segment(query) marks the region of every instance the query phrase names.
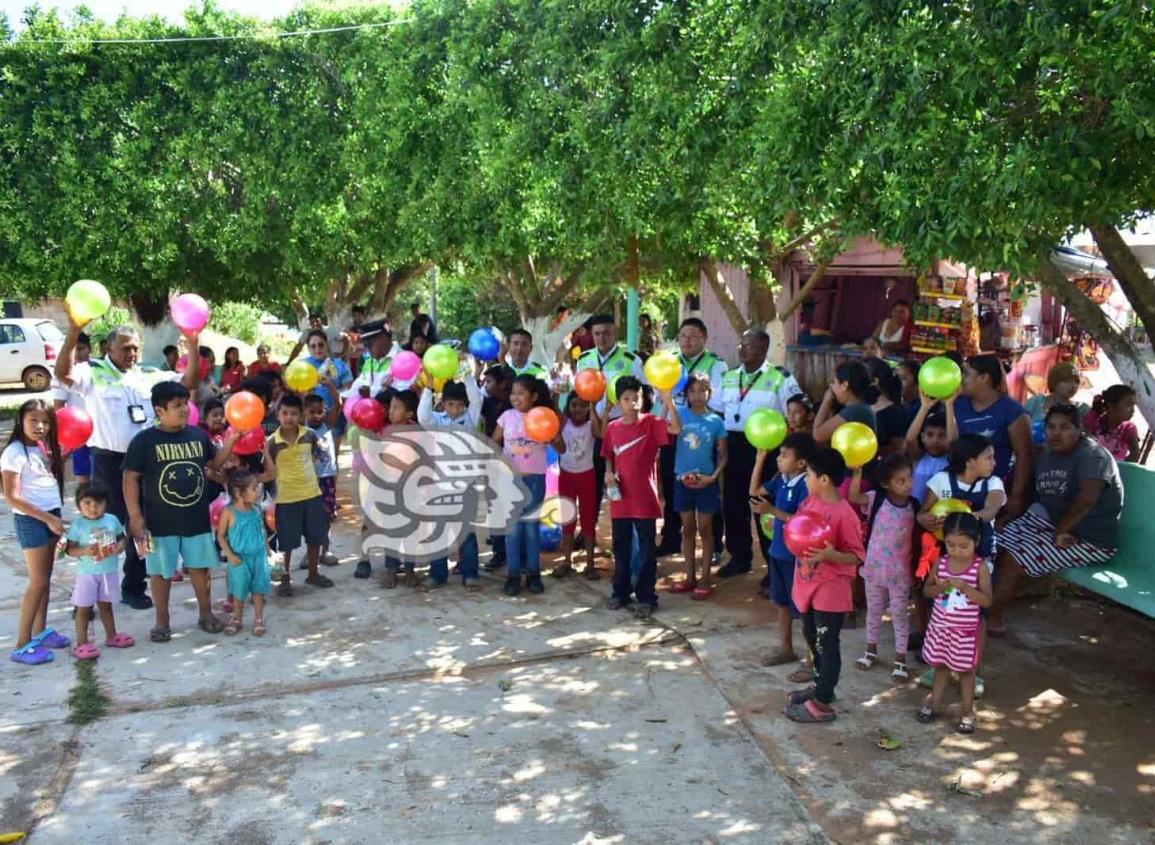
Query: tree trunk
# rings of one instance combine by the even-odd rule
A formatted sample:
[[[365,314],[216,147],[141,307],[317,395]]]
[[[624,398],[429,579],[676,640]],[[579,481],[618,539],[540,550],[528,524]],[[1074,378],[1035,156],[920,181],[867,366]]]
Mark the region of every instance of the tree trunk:
[[[1155,286],[1147,275],[1137,257],[1114,226],[1090,226],[1091,232],[1111,271],[1120,285],[1134,311],[1149,331],[1155,328]]]
[[[749,329],[751,323],[742,312],[718,264],[711,258],[703,258],[700,262],[700,271],[718,300],[732,327],[737,334],[741,335]]]
[[[1120,332],[1099,306],[1082,293],[1049,259],[1045,258],[1040,262],[1039,280],[1068,310],[1080,326],[1092,334],[1109,357],[1121,379],[1136,390],[1137,407],[1150,426],[1155,427],[1155,380],[1146,362],[1127,336]]]

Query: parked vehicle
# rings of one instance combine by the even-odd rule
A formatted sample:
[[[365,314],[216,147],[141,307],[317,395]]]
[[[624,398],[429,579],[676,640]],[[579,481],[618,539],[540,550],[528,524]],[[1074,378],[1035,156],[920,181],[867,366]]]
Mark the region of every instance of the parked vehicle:
[[[2,318],[0,322],[0,383],[22,383],[28,391],[43,391],[49,389],[52,377],[51,373],[58,353],[64,342],[64,335],[51,320],[32,318]]]

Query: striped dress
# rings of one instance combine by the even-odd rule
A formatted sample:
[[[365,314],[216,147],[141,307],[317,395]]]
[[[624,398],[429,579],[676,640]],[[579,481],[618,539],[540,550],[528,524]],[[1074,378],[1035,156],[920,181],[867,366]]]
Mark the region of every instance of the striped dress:
[[[968,601],[953,591],[935,597],[922,652],[924,662],[937,668],[944,668],[959,672],[971,672],[977,667],[979,660],[981,610],[979,606]],[[961,580],[977,590],[979,582],[979,567],[983,565],[983,559],[976,556],[965,572],[958,574],[951,573],[948,557],[944,555],[938,562],[936,570],[937,579],[941,582],[952,579]],[[957,595],[952,607],[948,608],[952,594]],[[957,605],[961,597],[964,606]]]

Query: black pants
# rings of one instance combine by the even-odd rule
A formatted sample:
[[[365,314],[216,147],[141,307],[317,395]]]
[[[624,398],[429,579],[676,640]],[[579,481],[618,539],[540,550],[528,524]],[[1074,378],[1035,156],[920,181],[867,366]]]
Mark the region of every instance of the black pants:
[[[127,509],[123,494],[123,453],[92,450],[92,477],[94,481],[106,486],[109,492],[109,498],[107,510],[121,521],[127,532],[128,526]],[[146,594],[147,580],[144,561],[137,552],[135,543],[130,535],[127,539],[123,571],[124,575],[121,585],[122,597]]]
[[[639,602],[656,608],[658,603],[655,588],[657,567],[655,549],[656,519],[612,519],[612,539],[614,562],[613,595],[624,603],[629,603],[633,592]],[[636,585],[631,589],[631,563],[633,555],[633,540],[635,531],[638,539],[640,567]]]
[[[833,701],[835,688],[839,680],[841,667],[840,642],[840,635],[845,613],[837,612],[819,611],[812,608],[802,613],[802,619],[804,636],[810,650],[813,663],[817,676],[815,698],[820,704],[829,705]]]
[[[729,431],[727,435],[729,461],[723,475],[723,511],[726,549],[731,557],[730,564],[735,568],[749,570],[752,566],[752,543],[749,498],[749,484],[757,451],[748,443],[743,432]]]
[[[681,518],[674,506],[674,495],[676,443],[661,448],[659,454],[659,481],[664,503],[663,517],[664,521],[659,548],[680,550],[682,541]]]
[[[601,508],[604,496],[605,488],[606,461],[602,454],[603,439],[594,438],[594,453],[593,460],[595,475],[595,497],[594,519],[595,529],[600,516]],[[596,538],[587,538],[587,542],[596,542]]]

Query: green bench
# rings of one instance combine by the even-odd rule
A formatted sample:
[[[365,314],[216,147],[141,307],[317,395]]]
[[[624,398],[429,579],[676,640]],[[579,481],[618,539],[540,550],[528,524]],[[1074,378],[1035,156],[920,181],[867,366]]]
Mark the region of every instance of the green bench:
[[[1119,530],[1119,548],[1115,557],[1108,563],[1068,570],[1061,574],[1067,581],[1155,618],[1155,471],[1133,463],[1120,463],[1119,468],[1124,490],[1124,503]]]

